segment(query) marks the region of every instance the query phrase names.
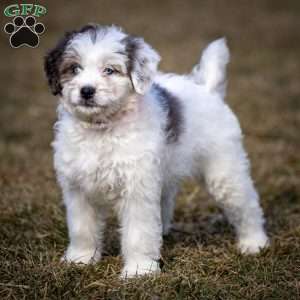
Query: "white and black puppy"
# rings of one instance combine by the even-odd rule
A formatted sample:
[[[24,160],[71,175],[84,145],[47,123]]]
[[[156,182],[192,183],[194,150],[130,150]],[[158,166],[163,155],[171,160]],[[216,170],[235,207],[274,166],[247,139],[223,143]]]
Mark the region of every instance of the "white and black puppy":
[[[53,95],[59,95],[58,120],[55,126],[54,163],[66,207],[70,242],[64,257],[66,261],[87,263],[98,261],[101,257],[103,232],[108,208],[113,206],[120,220],[122,252],[125,262],[122,274],[129,277],[159,271],[160,248],[162,243],[162,235],[168,233],[172,219],[176,194],[183,178],[192,177],[199,181],[204,179],[209,192],[223,209],[236,231],[239,249],[244,253],[256,253],[269,243],[263,227],[264,220],[259,198],[249,174],[249,163],[242,144],[242,135],[238,120],[224,101],[226,66],[229,60],[229,52],[224,39],[216,40],[206,48],[198,65],[187,75],[164,74],[157,71],[160,55],[141,38],[128,35],[119,28],[114,26],[87,25],[80,30],[69,33],[45,57],[45,69]]]

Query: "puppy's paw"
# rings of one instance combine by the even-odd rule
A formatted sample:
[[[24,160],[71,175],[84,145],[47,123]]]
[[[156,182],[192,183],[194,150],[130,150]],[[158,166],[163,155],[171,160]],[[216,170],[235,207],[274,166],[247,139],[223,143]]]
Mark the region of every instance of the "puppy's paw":
[[[264,232],[260,232],[258,233],[254,233],[250,235],[250,234],[246,236],[240,238],[238,243],[238,247],[242,254],[255,254],[259,253],[262,249],[268,247],[269,245],[269,240],[265,233]]]
[[[131,278],[146,275],[152,275],[159,274],[160,272],[159,262],[154,260],[145,260],[141,261],[137,261],[131,262],[126,263],[126,264],[122,271],[121,278],[125,279],[127,278]]]
[[[69,247],[66,252],[64,256],[61,259],[62,262],[67,262],[72,263],[70,262],[76,263],[87,264],[91,264],[95,263],[100,260],[101,256],[100,252],[95,249],[78,249],[73,247]]]

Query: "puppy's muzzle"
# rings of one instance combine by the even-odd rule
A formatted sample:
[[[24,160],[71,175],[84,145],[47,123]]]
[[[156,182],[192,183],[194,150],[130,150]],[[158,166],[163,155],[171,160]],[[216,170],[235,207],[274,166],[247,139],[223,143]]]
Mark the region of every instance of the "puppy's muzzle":
[[[89,107],[95,106],[95,100],[94,102],[93,98],[95,94],[96,90],[93,86],[85,86],[81,88],[80,93],[82,100],[82,105]]]

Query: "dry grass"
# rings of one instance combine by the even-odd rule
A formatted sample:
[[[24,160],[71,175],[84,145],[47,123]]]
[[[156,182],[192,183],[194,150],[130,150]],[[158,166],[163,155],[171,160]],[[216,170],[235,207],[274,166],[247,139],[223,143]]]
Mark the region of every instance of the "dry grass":
[[[90,2],[84,1],[42,3],[48,7],[48,14],[43,20],[47,28],[37,49],[22,48],[17,50],[9,48],[6,34],[1,34],[1,53],[0,166],[0,225],[0,299],[283,299],[299,299],[300,289],[300,188],[299,181],[300,165],[299,161],[300,95],[299,85],[300,71],[299,55],[300,47],[300,1],[180,1],[102,0]],[[47,48],[51,47],[62,32],[90,21],[120,24],[133,33],[142,35],[159,50],[163,57],[162,68],[168,71],[184,72],[189,70],[198,57],[200,48],[209,40],[226,34],[233,54],[229,70],[230,81],[228,101],[238,115],[246,136],[246,145],[252,161],[252,172],[261,196],[267,219],[267,229],[273,241],[270,249],[255,257],[243,257],[235,250],[233,232],[203,190],[188,182],[183,186],[176,211],[176,229],[166,238],[162,252],[163,273],[157,278],[146,278],[124,282],[119,280],[121,261],[115,220],[111,218],[103,261],[94,266],[84,267],[61,265],[59,259],[68,243],[64,214],[52,167],[52,155],[50,145],[55,114],[56,101],[48,91],[42,68],[43,56]]]

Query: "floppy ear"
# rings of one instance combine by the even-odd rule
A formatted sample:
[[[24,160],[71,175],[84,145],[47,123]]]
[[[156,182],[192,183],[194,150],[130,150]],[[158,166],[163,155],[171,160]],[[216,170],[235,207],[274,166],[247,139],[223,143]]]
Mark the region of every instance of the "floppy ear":
[[[63,55],[65,51],[67,45],[69,41],[73,36],[76,32],[67,32],[65,35],[52,50],[49,51],[45,57],[44,62],[44,68],[48,81],[48,83],[50,87],[53,94],[54,95],[62,94],[61,93],[62,87],[60,83],[60,78],[59,67],[63,59]]]
[[[141,38],[137,37],[127,36],[124,40],[126,46],[126,50],[128,58],[128,72],[132,82],[134,88],[137,93],[141,94],[145,94],[148,89],[151,85],[154,76],[157,71],[157,67],[160,60],[159,54],[148,44]]]

